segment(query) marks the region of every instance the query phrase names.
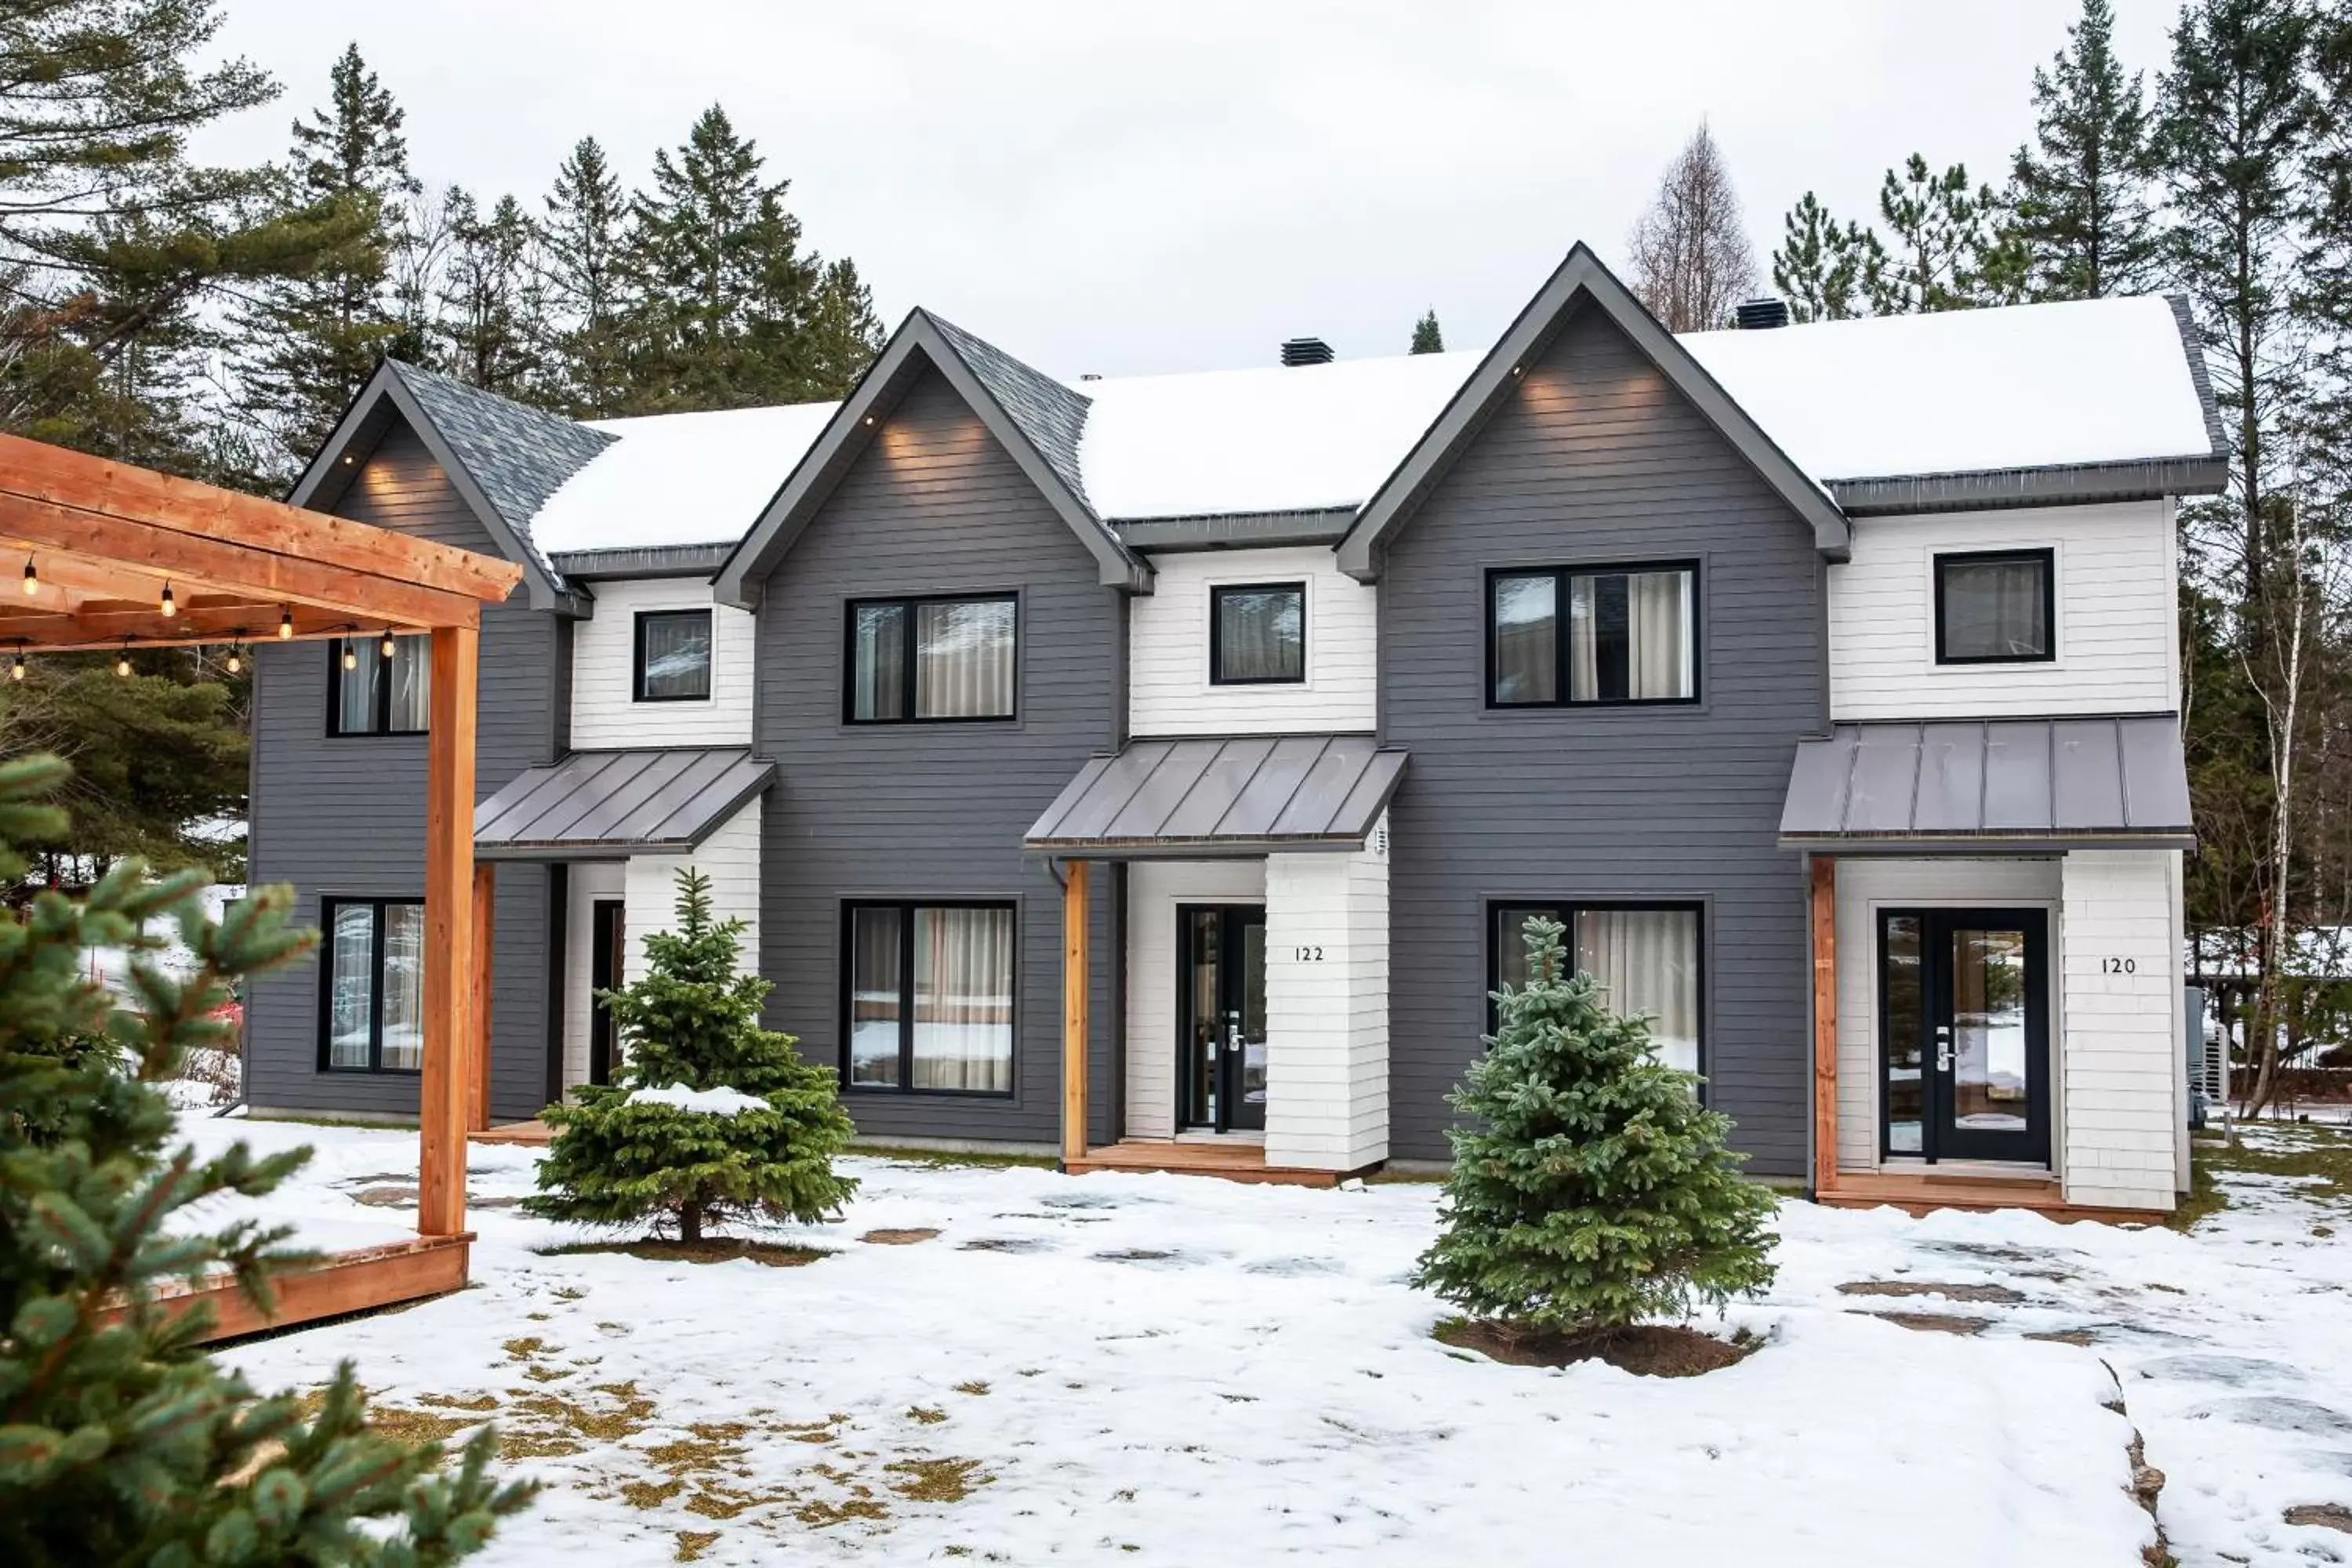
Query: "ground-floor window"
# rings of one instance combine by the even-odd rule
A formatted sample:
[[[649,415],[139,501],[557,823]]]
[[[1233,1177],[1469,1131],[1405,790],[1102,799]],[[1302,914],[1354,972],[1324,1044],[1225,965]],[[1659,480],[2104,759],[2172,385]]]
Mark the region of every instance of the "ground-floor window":
[[[327,1070],[411,1073],[421,1070],[424,1041],[423,1009],[424,904],[415,900],[325,899],[321,903],[328,951],[321,970],[321,1059]]]
[[[852,1089],[1010,1095],[1013,1086],[1016,910],[1010,903],[856,901],[845,910],[843,1081]]]
[[[1566,927],[1569,952],[1577,971],[1591,975],[1606,989],[1605,1005],[1621,1015],[1650,1014],[1654,1054],[1666,1064],[1693,1073],[1701,1070],[1703,973],[1702,908],[1696,904],[1513,902],[1494,905],[1490,936],[1490,974],[1493,984],[1522,985],[1528,975],[1523,930],[1529,918],[1545,915]]]

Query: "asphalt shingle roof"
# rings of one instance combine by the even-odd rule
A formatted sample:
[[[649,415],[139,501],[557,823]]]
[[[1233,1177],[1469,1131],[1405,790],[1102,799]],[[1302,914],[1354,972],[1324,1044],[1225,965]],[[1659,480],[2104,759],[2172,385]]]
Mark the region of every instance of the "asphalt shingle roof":
[[[984,384],[1075,497],[1089,506],[1078,454],[1089,406],[1088,397],[1031,367],[972,334],[932,314],[930,320],[973,374]]]
[[[532,552],[551,577],[556,575],[531,535],[530,524],[551,494],[617,437],[554,413],[530,407],[446,376],[396,361],[393,367],[502,519]]]

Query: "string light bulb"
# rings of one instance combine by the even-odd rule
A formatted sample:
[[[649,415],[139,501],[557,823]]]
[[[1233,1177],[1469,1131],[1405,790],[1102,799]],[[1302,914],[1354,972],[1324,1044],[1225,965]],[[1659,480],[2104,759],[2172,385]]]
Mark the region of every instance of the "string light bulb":
[[[26,596],[37,595],[39,590],[40,583],[34,560],[29,554],[23,572],[23,591]]]
[[[226,671],[233,677],[242,672],[243,663],[239,645],[232,644],[225,662]]]
[[[160,614],[165,618],[170,618],[177,615],[177,607],[173,589],[168,580],[163,584],[159,605]]]
[[[380,653],[383,658],[390,659],[394,657],[396,650],[396,644],[394,637],[391,629],[387,627],[383,635],[380,645]]]
[[[341,658],[341,668],[346,671],[355,670],[358,663],[355,648],[351,640],[347,638],[343,640]]]
[[[130,643],[126,637],[123,648],[115,665],[115,672],[119,678],[128,679],[132,674],[132,666],[129,656]]]
[[[26,667],[21,645],[15,655],[9,672],[10,680],[21,683],[26,678]]]
[[[289,640],[294,636],[294,626],[289,606],[281,610],[281,617],[277,635],[280,640]]]

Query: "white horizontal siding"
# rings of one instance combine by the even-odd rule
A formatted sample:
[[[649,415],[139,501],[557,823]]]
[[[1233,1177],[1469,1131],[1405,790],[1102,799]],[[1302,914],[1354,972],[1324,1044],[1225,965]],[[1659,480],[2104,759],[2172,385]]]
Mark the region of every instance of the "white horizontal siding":
[[[1370,731],[1376,727],[1376,590],[1340,573],[1328,546],[1162,553],[1153,559],[1157,575],[1153,593],[1130,601],[1129,731],[1142,736]],[[1306,680],[1298,685],[1216,686],[1210,680],[1210,590],[1213,585],[1288,582],[1306,583]]]
[[[643,940],[647,934],[675,929],[678,871],[691,865],[710,879],[715,919],[739,918],[747,922],[737,944],[740,962],[746,970],[759,964],[760,865],[761,802],[755,797],[720,826],[694,851],[680,856],[635,856],[625,862],[626,980],[633,984],[647,972]]]
[[[1384,821],[1372,847],[1359,852],[1276,854],[1266,860],[1268,1080],[1265,1152],[1269,1165],[1348,1171],[1376,1163],[1388,1157],[1388,1074],[1389,868]]]
[[[1856,520],[1850,562],[1830,566],[1830,662],[1832,713],[1839,720],[2177,711],[2175,536],[2169,503],[2155,500],[2110,505]],[[1935,661],[1934,561],[1937,554],[2013,548],[2052,549],[2056,580],[2056,658],[2047,662],[2009,665],[1937,665]]]
[[[1170,1138],[1176,1134],[1175,1083],[1178,1068],[1178,968],[1181,959],[1176,910],[1182,903],[1260,903],[1266,893],[1264,860],[1223,861],[1135,862],[1129,867],[1126,972],[1126,1134],[1137,1138]]]
[[[700,577],[599,582],[593,584],[594,614],[572,625],[572,746],[581,749],[749,744],[752,736],[753,618],[744,612],[713,605],[709,584]],[[641,702],[635,700],[635,624],[637,612],[709,607],[713,611],[713,661],[710,699],[699,700]]]
[[[2050,909],[2055,941],[2062,894],[2061,863],[2056,858],[1990,859],[1850,858],[1836,862],[1836,891],[1838,1088],[1837,1168],[1847,1171],[1874,1171],[1880,1164],[1877,911],[1881,907],[1988,906]],[[2051,1037],[2059,1038],[2060,1019],[2052,1020]]]
[[[2177,1137],[2185,1109],[2176,1094],[2182,1054],[2180,942],[2175,910],[2180,857],[2176,851],[2071,851],[2063,860],[2063,920],[2059,964],[2064,1000],[2063,1046],[2061,1053],[2064,1195],[2069,1204],[2167,1209],[2175,1202]]]

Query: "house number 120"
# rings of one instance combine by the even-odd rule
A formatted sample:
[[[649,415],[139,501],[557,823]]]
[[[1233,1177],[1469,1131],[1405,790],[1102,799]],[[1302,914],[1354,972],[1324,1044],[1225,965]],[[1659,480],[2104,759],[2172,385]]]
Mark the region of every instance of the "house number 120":
[[[1320,945],[1301,945],[1294,948],[1294,959],[1298,962],[1322,962],[1324,958],[1324,948]]]
[[[2126,974],[2137,973],[2137,959],[2125,957],[2102,957],[2101,962],[2101,973]]]

